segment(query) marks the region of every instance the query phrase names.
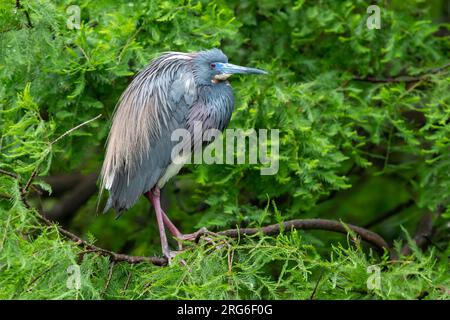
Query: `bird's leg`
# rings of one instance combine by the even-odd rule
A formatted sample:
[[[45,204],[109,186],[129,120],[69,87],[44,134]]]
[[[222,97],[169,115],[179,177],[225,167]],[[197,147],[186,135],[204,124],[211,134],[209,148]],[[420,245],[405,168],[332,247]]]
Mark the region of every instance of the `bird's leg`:
[[[174,224],[168,217],[166,213],[162,210],[162,214],[164,222],[164,223],[167,227],[168,228],[170,233],[175,237],[177,237],[182,234],[179,230]]]
[[[154,187],[153,189],[145,193],[146,197],[150,200],[155,210],[158,225],[160,236],[162,251],[164,256],[170,260],[171,258],[171,253],[168,244],[167,237],[165,231],[163,213],[160,203],[160,190],[158,187]]]
[[[179,230],[168,217],[165,213],[166,212],[162,211],[164,222],[165,224],[168,228],[170,232],[177,240],[192,241],[197,240],[199,236],[209,233],[208,229],[204,227],[200,228],[200,229],[193,233],[188,234],[184,234],[181,232]],[[181,244],[179,241],[180,248],[181,250]]]
[[[162,214],[164,222],[164,223],[167,227],[172,235],[176,238],[183,234],[178,230],[178,229],[172,222],[168,217],[166,213],[162,210]],[[182,250],[183,248],[182,243],[181,241],[177,241],[178,243],[179,250]]]
[[[179,231],[179,230],[168,217],[164,211],[162,211],[163,219],[165,224],[168,228],[170,232],[174,237],[175,239],[180,240],[182,240],[178,241],[179,249],[182,250],[182,243],[181,241],[194,241],[195,240],[200,236],[204,234],[210,232],[205,228],[204,227],[193,233],[188,234],[184,234]]]
[[[182,241],[185,240],[194,240],[200,235],[206,231],[207,231],[205,227],[196,232],[192,234],[185,234],[181,233],[177,227],[174,224],[168,217],[166,213],[163,210],[162,212],[164,223],[167,227],[174,238],[177,240],[178,244],[179,250],[183,250],[183,246]]]
[[[162,250],[164,255],[168,258],[173,257],[175,252],[171,252],[169,248],[166,234],[164,225],[166,225],[169,231],[178,242],[179,250],[183,250],[182,241],[193,241],[197,240],[200,236],[209,232],[206,228],[202,228],[193,233],[187,234],[181,233],[177,227],[173,223],[162,209],[160,203],[160,190],[158,187],[154,187],[153,189],[145,193],[146,197],[150,200],[155,209],[160,235]]]

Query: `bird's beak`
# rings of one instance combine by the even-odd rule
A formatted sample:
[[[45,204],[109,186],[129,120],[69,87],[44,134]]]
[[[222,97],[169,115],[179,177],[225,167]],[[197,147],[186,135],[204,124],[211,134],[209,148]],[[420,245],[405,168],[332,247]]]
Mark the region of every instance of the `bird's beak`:
[[[220,65],[218,69],[219,70],[224,74],[230,74],[228,75],[235,74],[268,74],[268,72],[256,68],[246,67],[236,65],[228,63],[220,63]]]

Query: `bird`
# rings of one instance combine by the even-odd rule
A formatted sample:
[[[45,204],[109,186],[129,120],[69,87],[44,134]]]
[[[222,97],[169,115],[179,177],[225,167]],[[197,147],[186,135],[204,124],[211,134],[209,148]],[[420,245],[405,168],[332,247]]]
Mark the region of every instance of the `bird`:
[[[109,134],[106,143],[106,150],[100,177],[101,190],[107,190],[109,194],[103,213],[113,208],[119,216],[133,206],[140,196],[144,195],[154,207],[163,255],[170,260],[177,252],[170,250],[166,233],[166,227],[177,241],[194,240],[202,229],[190,234],[181,233],[161,207],[160,198],[161,190],[170,178],[176,175],[185,163],[187,159],[175,161],[171,155],[177,141],[172,141],[171,134],[174,130],[183,129],[192,134],[194,129],[194,123],[200,122],[202,130],[215,129],[222,131],[228,126],[234,107],[234,95],[228,79],[232,74],[268,74],[264,70],[230,64],[226,55],[219,48],[186,53],[180,52],[164,52],[150,62],[142,71],[137,74],[122,94],[116,105]],[[188,147],[191,154],[206,146],[204,142],[194,141]]]

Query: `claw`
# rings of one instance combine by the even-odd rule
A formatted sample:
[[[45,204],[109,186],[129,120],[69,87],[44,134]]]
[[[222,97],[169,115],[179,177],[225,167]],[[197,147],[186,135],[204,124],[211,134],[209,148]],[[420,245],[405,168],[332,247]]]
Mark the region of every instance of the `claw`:
[[[190,234],[181,234],[181,233],[175,236],[175,237],[177,240],[186,241],[193,241],[198,242],[199,238],[204,234],[210,233],[209,232],[206,227],[202,227],[202,228],[195,232]]]

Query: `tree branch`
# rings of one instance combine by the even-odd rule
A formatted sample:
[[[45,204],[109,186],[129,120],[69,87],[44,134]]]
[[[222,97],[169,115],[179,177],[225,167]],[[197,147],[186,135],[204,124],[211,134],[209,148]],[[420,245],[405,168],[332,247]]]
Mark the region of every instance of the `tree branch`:
[[[362,240],[371,244],[381,251],[385,248],[389,250],[389,246],[383,238],[377,234],[369,230],[354,225],[348,224],[333,220],[323,219],[296,219],[294,220],[286,221],[281,224],[275,224],[259,228],[253,228],[231,229],[219,232],[217,234],[235,238],[237,238],[243,235],[253,235],[259,232],[263,233],[265,235],[276,235],[280,233],[284,230],[291,231],[295,229],[304,230],[321,230],[330,231],[347,234],[346,226],[360,236]]]
[[[84,122],[76,126],[65,132],[61,135],[51,142],[51,146],[52,145],[56,143],[60,140],[74,131],[98,119],[103,115],[101,114],[100,114],[95,117]]]
[[[66,230],[61,227],[56,225],[57,231],[68,239],[73,241],[79,246],[83,247],[89,251],[104,256],[108,256],[114,262],[127,262],[133,264],[145,262],[153,264],[159,266],[163,266],[167,264],[167,259],[159,257],[154,257],[132,256],[127,255],[118,253],[98,247],[94,245],[87,242],[81,238],[71,232]],[[55,225],[52,221],[41,215],[38,215],[39,219],[45,224],[49,226],[53,226]]]
[[[345,225],[341,222],[323,219],[305,219],[303,220],[292,220],[284,222],[281,229],[279,224],[270,225],[260,228],[253,228],[233,229],[217,232],[217,234],[234,238],[239,238],[245,235],[254,235],[260,232],[265,235],[277,235],[284,231],[291,231],[295,229],[308,230],[321,230],[332,231],[345,234],[347,233],[346,226],[360,236],[361,239],[375,246],[380,252],[385,249],[389,251],[389,246],[385,240],[377,234],[366,229],[349,224]],[[76,235],[68,231],[61,227],[56,225],[58,232],[70,240],[74,241],[77,245],[85,248],[87,252],[92,252],[101,255],[110,257],[112,262],[126,262],[131,264],[144,263],[150,263],[154,265],[161,266],[167,265],[167,259],[160,257],[154,257],[132,256],[118,253],[98,247],[85,241]],[[55,225],[52,221],[39,214],[39,219],[47,225],[51,226]],[[206,233],[199,233],[200,236]]]
[[[19,180],[19,176],[14,173],[12,173],[8,171],[1,169],[0,168],[0,173],[4,175],[8,176],[14,179]]]
[[[25,195],[28,191],[29,187],[30,189],[31,184],[36,176],[38,171],[38,168],[35,168],[34,170],[27,181],[24,187],[22,188],[21,193],[23,195]]]
[[[239,238],[246,235],[254,235],[260,233],[264,235],[276,235],[286,231],[288,232],[296,229],[301,230],[321,230],[330,231],[347,234],[349,228],[363,239],[362,240],[374,246],[381,252],[385,250],[389,250],[389,246],[385,240],[377,234],[369,230],[354,225],[348,224],[333,220],[323,219],[298,219],[294,220],[286,221],[281,224],[274,224],[258,228],[250,228],[232,229],[216,232],[219,235],[235,238]],[[49,226],[56,226],[59,233],[79,246],[85,248],[85,251],[80,253],[92,252],[104,256],[108,256],[112,262],[126,262],[131,264],[144,263],[150,263],[157,266],[162,266],[167,265],[167,259],[162,257],[154,257],[132,256],[118,253],[105,249],[101,248],[89,243],[78,236],[58,225],[57,225],[42,214],[38,214],[38,218],[45,224]],[[32,209],[26,199],[26,194],[22,194],[22,200],[27,209]],[[199,236],[203,235],[200,232]]]

